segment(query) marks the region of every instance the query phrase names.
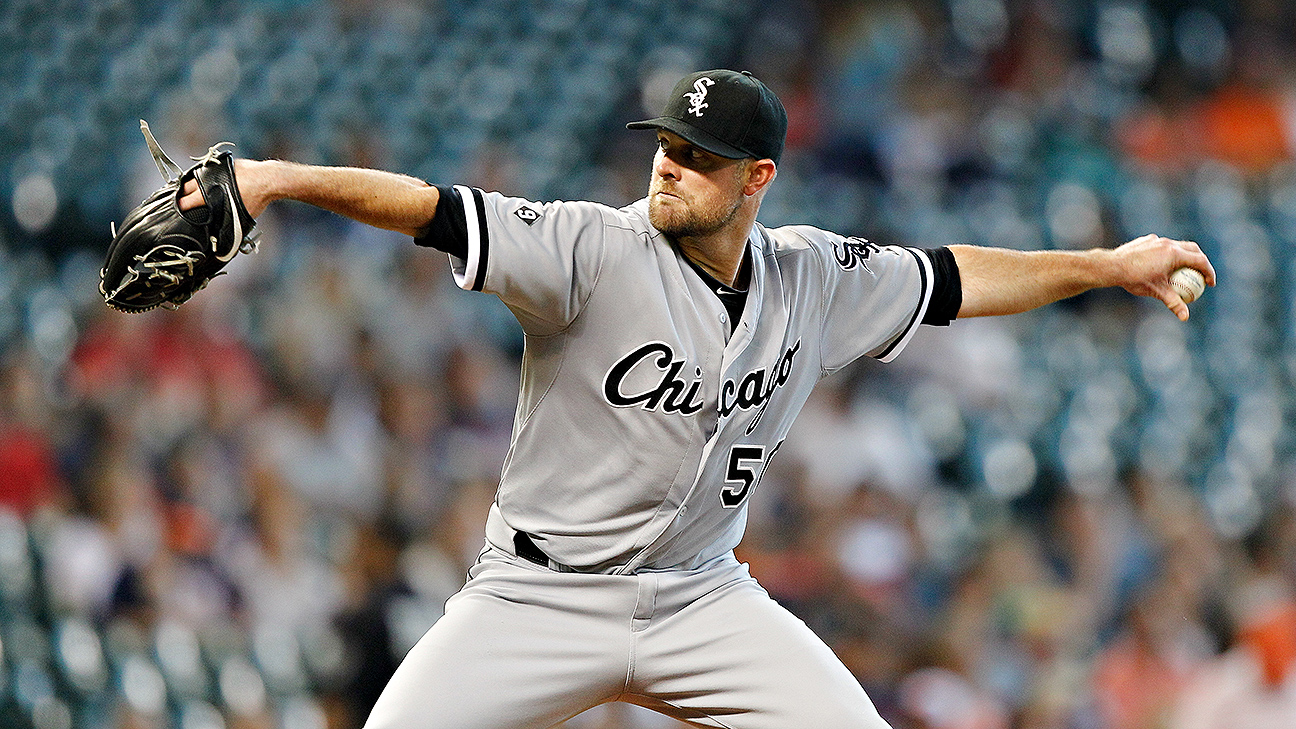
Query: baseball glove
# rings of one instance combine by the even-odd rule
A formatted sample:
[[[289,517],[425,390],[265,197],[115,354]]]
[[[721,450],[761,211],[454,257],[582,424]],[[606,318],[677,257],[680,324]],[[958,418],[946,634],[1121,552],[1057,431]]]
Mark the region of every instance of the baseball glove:
[[[232,154],[222,148],[233,144],[219,142],[184,173],[160,148],[145,121],[141,120],[141,130],[165,184],[125,216],[120,227],[112,226],[113,236],[100,277],[100,291],[110,307],[129,313],[145,312],[159,306],[174,309],[205,287],[238,252],[252,253],[256,247],[255,221],[244,206],[236,183]],[[182,211],[178,204],[189,179],[196,180],[206,205]]]

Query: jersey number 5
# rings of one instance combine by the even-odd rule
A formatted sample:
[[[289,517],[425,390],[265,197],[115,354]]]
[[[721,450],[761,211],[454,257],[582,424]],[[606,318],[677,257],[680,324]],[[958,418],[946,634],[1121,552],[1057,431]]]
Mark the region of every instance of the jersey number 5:
[[[735,508],[740,505],[763,475],[767,461],[765,445],[734,445],[730,451],[725,481],[726,485],[722,487],[720,497],[724,508]],[[770,459],[781,445],[781,441],[769,453]]]

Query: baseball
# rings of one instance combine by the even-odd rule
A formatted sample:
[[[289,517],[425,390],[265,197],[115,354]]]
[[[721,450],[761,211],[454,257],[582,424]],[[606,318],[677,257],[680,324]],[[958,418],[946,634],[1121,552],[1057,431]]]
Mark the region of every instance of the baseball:
[[[1203,275],[1193,268],[1183,267],[1174,271],[1170,278],[1171,285],[1185,303],[1191,303],[1201,296],[1206,287]]]

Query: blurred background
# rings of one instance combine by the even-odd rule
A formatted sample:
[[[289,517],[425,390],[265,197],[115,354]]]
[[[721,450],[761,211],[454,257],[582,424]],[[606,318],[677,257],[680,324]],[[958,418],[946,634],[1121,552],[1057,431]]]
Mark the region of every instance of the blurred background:
[[[753,71],[781,94],[791,116],[787,154],[761,215],[764,224],[807,223],[889,244],[977,243],[1026,249],[1107,247],[1149,232],[1197,240],[1212,257],[1220,277],[1182,325],[1158,303],[1099,291],[1026,315],[923,330],[895,364],[863,362],[824,381],[755,495],[742,556],[772,594],[826,638],[897,729],[1291,729],[1296,726],[1296,458],[1290,426],[1296,365],[1296,10],[1283,0],[895,0],[616,0],[318,1],[6,0],[0,4],[0,725],[17,729],[345,729],[358,727],[399,658],[437,617],[477,552],[512,423],[521,333],[497,299],[456,290],[442,255],[304,206],[284,202],[262,216],[263,244],[179,311],[127,316],[106,309],[96,287],[110,226],[161,182],[137,129],[143,117],[178,161],[228,139],[242,156],[370,166],[542,200],[583,198],[624,206],[646,190],[653,140],[622,125],[651,114],[683,72],[720,65]],[[682,726],[618,704],[572,719],[573,729],[630,729]]]

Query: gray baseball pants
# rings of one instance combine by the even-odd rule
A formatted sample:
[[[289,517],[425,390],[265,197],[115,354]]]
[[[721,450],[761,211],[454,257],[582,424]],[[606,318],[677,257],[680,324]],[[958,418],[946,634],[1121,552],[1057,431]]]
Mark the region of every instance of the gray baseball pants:
[[[832,652],[804,623],[776,603],[732,556],[721,557],[696,570],[647,572],[625,575],[557,572],[490,546],[469,573],[469,583],[447,602],[445,614],[409,652],[375,705],[365,729],[544,729],[610,700],[636,703],[699,727],[738,729],[792,729],[804,727],[843,729],[888,729],[860,685]]]

